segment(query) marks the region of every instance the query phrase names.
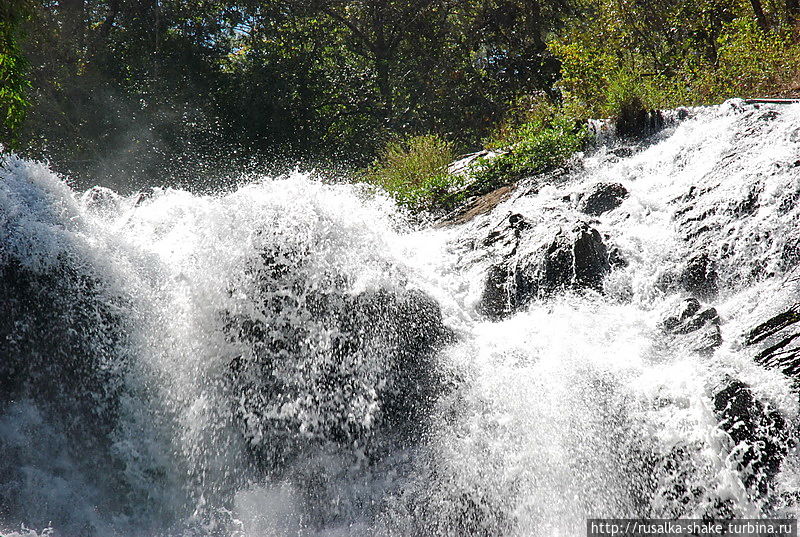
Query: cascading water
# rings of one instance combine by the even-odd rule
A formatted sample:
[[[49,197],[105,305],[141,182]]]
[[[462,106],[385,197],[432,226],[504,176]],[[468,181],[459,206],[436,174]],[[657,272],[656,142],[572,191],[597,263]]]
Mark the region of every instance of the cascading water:
[[[576,160],[571,173],[521,185],[508,201],[465,224],[412,230],[390,201],[350,185],[325,185],[301,174],[253,182],[233,192],[204,197],[170,189],[125,198],[98,187],[78,196],[43,165],[5,157],[0,176],[0,533],[111,536],[202,535],[576,535],[584,532],[586,517],[794,517],[800,486],[800,464],[794,444],[799,401],[785,353],[790,344],[757,347],[776,331],[768,322],[797,302],[800,237],[800,106],[754,107],[733,100],[719,107],[693,110],[642,145],[612,141]],[[589,209],[586,192],[609,182],[622,194],[617,208]],[[789,327],[793,314],[775,320]]]

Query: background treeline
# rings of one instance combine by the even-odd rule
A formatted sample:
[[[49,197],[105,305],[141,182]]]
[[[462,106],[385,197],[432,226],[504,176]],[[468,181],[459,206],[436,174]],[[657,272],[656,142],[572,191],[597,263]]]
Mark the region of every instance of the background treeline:
[[[453,154],[515,140],[522,131],[538,137],[543,129],[592,116],[611,116],[634,98],[648,108],[714,102],[736,94],[781,94],[798,86],[798,0],[379,0],[1,0],[0,17],[0,111],[3,121],[0,142],[31,156],[49,158],[56,169],[76,177],[127,188],[241,168],[247,164],[279,166],[300,161],[361,168],[388,151],[396,157],[415,144]]]

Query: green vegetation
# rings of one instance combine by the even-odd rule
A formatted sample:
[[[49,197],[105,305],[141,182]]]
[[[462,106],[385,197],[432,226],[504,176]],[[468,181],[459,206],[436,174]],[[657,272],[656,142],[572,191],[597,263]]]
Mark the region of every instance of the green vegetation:
[[[376,160],[366,171],[364,180],[382,188],[396,198],[398,203],[414,210],[442,211],[452,209],[463,198],[459,190],[463,182],[462,178],[447,173],[447,166],[453,161],[455,156],[452,144],[432,135],[421,135],[389,143]]]
[[[682,105],[714,104],[730,97],[775,95],[800,90],[800,40],[797,33],[798,11],[793,0],[781,5],[762,5],[760,1],[702,0],[698,2],[633,0],[580,0],[576,3],[577,11],[565,20],[564,30],[551,37],[548,48],[561,61],[561,78],[557,85],[561,90],[565,110],[575,118],[615,116],[622,104],[637,97],[647,109],[670,108]]]
[[[545,173],[564,164],[586,137],[579,125],[590,117],[638,116],[640,110],[717,103],[731,96],[800,94],[800,0],[764,3],[760,0],[540,0],[172,0],[12,0],[0,9],[0,143],[33,157],[47,157],[55,168],[84,185],[97,180],[125,190],[156,181],[186,181],[254,163],[260,169],[303,162],[315,165],[342,165],[392,193],[411,210],[444,210],[466,196],[481,193],[529,174]],[[481,162],[464,178],[445,174],[444,157],[484,148],[503,149],[502,156]]]
[[[27,76],[27,65],[21,50],[20,43],[23,24],[31,12],[31,8],[25,1],[3,3],[0,7],[0,145],[5,145],[13,149],[18,142],[19,132],[24,121],[29,104],[27,94],[30,85]]]
[[[501,186],[525,177],[549,172],[564,165],[572,154],[582,148],[586,138],[585,128],[576,128],[574,121],[563,115],[559,115],[547,121],[538,120],[523,124],[516,131],[511,144],[498,156],[478,162],[470,173],[468,191],[469,195],[483,195]]]

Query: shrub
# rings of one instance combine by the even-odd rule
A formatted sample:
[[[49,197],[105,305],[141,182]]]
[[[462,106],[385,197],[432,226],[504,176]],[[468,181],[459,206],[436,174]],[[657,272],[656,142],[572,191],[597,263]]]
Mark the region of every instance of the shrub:
[[[364,172],[366,181],[382,188],[392,195],[402,205],[416,211],[426,210],[434,212],[449,211],[461,200],[457,191],[462,179],[447,173],[447,166],[456,158],[452,144],[434,135],[411,136],[404,140],[389,143],[380,154],[376,161]]]
[[[478,162],[470,174],[470,183],[465,193],[469,195],[481,195],[527,176],[549,172],[565,164],[569,157],[581,148],[586,138],[586,129],[576,127],[574,121],[563,115],[559,115],[548,122],[534,121],[521,126],[516,136],[520,139],[504,153],[491,159],[485,159]]]
[[[736,96],[762,96],[780,92],[800,73],[800,45],[796,42],[791,30],[780,29],[767,33],[760,29],[752,20],[738,19],[728,26],[728,30],[720,40],[718,65],[715,70],[705,72],[698,85],[702,93],[713,95],[719,100]]]
[[[525,125],[532,124],[540,124],[545,125],[552,121],[559,112],[558,106],[547,96],[543,93],[535,93],[519,97],[512,102],[502,119],[493,129],[488,137],[482,141],[485,149],[498,150],[521,141]]]

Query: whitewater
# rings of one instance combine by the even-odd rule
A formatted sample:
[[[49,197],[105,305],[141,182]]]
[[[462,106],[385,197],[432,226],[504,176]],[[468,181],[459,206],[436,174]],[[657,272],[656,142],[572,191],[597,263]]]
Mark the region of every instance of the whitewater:
[[[465,223],[418,226],[387,197],[358,184],[330,184],[300,171],[276,178],[253,178],[235,190],[203,195],[167,188],[123,196],[100,186],[78,193],[44,164],[5,155],[0,175],[0,535],[110,536],[467,535],[572,536],[586,533],[586,518],[795,518],[800,497],[800,462],[795,445],[800,407],[793,366],[760,347],[756,327],[800,303],[800,105],[749,105],[733,99],[721,105],[670,112],[664,129],[639,143],[604,135],[560,173],[522,181],[508,199]],[[626,193],[618,206],[595,216],[580,210],[580,200],[594,185],[621,184]],[[543,260],[564,242],[568,276],[549,279]],[[579,250],[587,239],[602,271],[583,276]]]

